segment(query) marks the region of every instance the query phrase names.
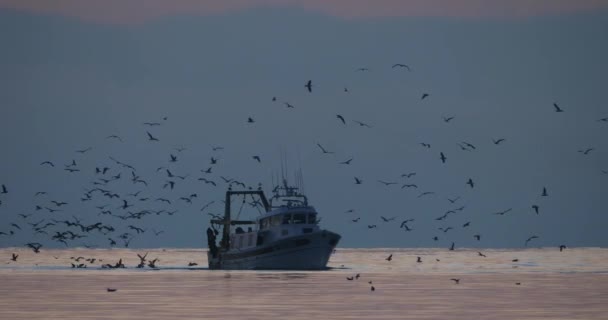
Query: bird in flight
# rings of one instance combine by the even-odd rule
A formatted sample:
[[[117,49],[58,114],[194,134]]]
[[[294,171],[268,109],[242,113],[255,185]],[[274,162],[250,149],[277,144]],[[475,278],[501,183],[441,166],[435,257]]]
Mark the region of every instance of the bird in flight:
[[[369,71],[369,68],[365,67],[361,67],[361,68],[356,69],[356,71],[360,71],[358,72],[365,71]]]
[[[408,70],[409,71],[411,71],[411,69],[408,65],[399,63],[397,63],[392,66],[392,69],[399,67],[400,68],[404,68]]]
[[[458,198],[452,199],[448,198],[448,201],[453,204],[460,199],[460,196],[456,197]]]
[[[440,151],[440,158],[443,164],[444,163],[445,163],[447,159],[447,158],[442,151],[441,153]]]
[[[324,154],[333,154],[334,152],[327,151],[323,146],[318,143],[317,144],[317,145],[321,150],[323,153]]]
[[[380,180],[378,180],[378,182],[385,185],[386,186],[388,186],[393,185],[398,183],[396,182],[387,182]]]
[[[255,155],[253,156],[252,157],[252,158],[260,163],[261,163],[261,160],[259,156]]]
[[[416,175],[416,173],[414,172],[410,173],[402,174],[401,177],[403,178],[411,178],[411,177]]]
[[[296,108],[294,106],[287,102],[284,103],[287,108]]]
[[[492,140],[495,145],[499,145],[500,143],[505,141],[505,139],[503,138],[499,138],[501,139],[494,140],[494,139]]]
[[[448,123],[456,117],[452,116],[450,117],[443,117],[444,122]]]
[[[543,190],[541,196],[545,197],[549,196],[548,195],[546,187],[543,187]]]
[[[248,117],[247,123],[254,123],[255,122],[253,118],[252,117]]]
[[[355,184],[362,184],[362,180],[356,177],[354,177],[355,181]]]
[[[339,163],[340,164],[350,165],[350,164],[353,159],[354,158],[351,158],[347,160]]]
[[[305,87],[307,88],[308,92],[312,92],[312,81],[310,80],[306,83]]]
[[[539,213],[539,206],[537,205],[532,205],[532,208],[538,216]]]
[[[561,245],[559,246],[560,252],[561,252],[568,247],[565,246],[567,245]]]
[[[360,121],[353,120],[353,122],[357,123],[358,125],[359,123],[359,126],[371,128],[371,126],[367,124]]]
[[[54,164],[52,162],[48,161],[45,161],[40,164],[41,166],[44,165],[48,165],[52,167],[54,167]]]
[[[563,109],[560,108],[557,103],[553,103],[554,109],[555,107],[555,112],[564,112]]]
[[[381,216],[381,219],[385,222],[389,222],[395,220],[396,217],[387,218],[383,216]]]
[[[472,179],[470,177],[466,183],[467,184],[472,188],[474,188],[474,183]]]
[[[594,148],[588,148],[586,149],[577,151],[580,153],[585,154],[583,155],[588,155],[590,152],[594,150]]]
[[[431,148],[431,145],[427,143],[419,143],[420,145],[427,148]]]
[[[423,197],[423,196],[435,194],[435,192],[425,192],[421,193],[418,197],[419,198]]]
[[[408,188],[417,188],[419,187],[415,184],[405,184],[403,185],[402,185],[401,189]]]
[[[512,209],[513,208],[509,208],[509,209],[502,211],[494,213],[494,214],[499,215],[503,215],[511,211]]]
[[[459,284],[460,279],[455,278],[451,278],[453,279],[449,279],[455,282],[455,284]]]
[[[146,132],[148,136],[148,140],[151,141],[157,141],[157,142],[160,140],[151,135],[150,133],[146,131]]]
[[[486,257],[486,255],[480,252],[477,252],[479,256],[484,257]]]
[[[6,187],[3,183],[1,187],[2,191],[1,190],[0,194],[7,194],[8,192]]]
[[[535,235],[534,235],[530,237],[525,241],[525,246],[528,246],[528,244],[531,240],[536,239],[540,238],[539,237]]]
[[[123,142],[122,138],[116,135],[111,135],[105,138],[108,139],[115,139],[121,141],[119,142]]]
[[[27,243],[26,246],[30,248],[35,252],[33,253],[39,253],[39,251],[42,246],[42,244],[38,243]]]
[[[339,115],[336,115],[337,118],[342,121],[342,122],[345,126],[346,124],[345,120],[343,116],[338,114]]]
[[[90,147],[85,149],[80,150],[76,150],[77,153],[79,153],[83,154],[93,149]]]
[[[480,241],[481,235],[477,234],[473,236],[475,237],[474,238],[478,241]]]
[[[427,93],[423,93],[421,97],[421,100],[423,100],[428,97],[431,96]]]
[[[390,254],[385,260],[390,262],[391,260],[392,262],[392,256],[394,255]]]

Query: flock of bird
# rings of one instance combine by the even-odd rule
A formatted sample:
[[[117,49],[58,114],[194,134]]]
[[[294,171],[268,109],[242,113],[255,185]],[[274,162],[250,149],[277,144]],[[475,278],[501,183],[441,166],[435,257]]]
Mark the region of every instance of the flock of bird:
[[[11,237],[20,232],[31,232],[32,237],[41,237],[65,246],[83,245],[82,239],[95,239],[104,238],[106,246],[113,247],[121,244],[127,248],[133,240],[146,235],[161,236],[165,231],[141,227],[142,221],[153,216],[174,216],[180,211],[174,208],[177,204],[191,206],[200,198],[196,192],[185,192],[175,196],[177,186],[184,180],[193,179],[212,187],[225,187],[258,188],[260,184],[250,185],[238,180],[215,174],[214,168],[224,147],[213,145],[208,166],[198,171],[199,177],[193,177],[194,173],[181,174],[175,173],[182,168],[177,165],[187,149],[182,147],[173,149],[155,171],[155,178],[164,180],[161,184],[153,183],[151,177],[144,177],[137,167],[108,155],[99,166],[87,167],[78,164],[95,148],[91,147],[75,150],[75,157],[64,163],[58,163],[48,160],[41,161],[39,165],[50,170],[62,170],[67,175],[93,175],[91,180],[78,199],[51,199],[52,190],[38,191],[33,195],[34,203],[29,213],[20,213],[20,221],[12,221],[0,231],[0,237]],[[161,121],[142,123],[140,143],[163,144],[163,137],[154,132],[155,128],[168,124],[168,117],[163,117]],[[419,186],[414,182],[417,172],[408,172],[390,181],[378,179],[374,182],[386,187],[417,190]],[[459,204],[461,197],[447,199],[454,207],[434,219],[445,224],[453,216],[466,209],[465,205]],[[59,217],[68,211],[73,202],[94,203],[91,213]],[[414,231],[415,218],[396,221],[397,217],[381,217],[383,223],[395,223],[406,232]],[[13,189],[2,183],[0,190],[0,212],[5,201],[9,201]],[[470,228],[471,220],[460,226],[451,225],[436,228],[439,234],[447,236],[456,228]],[[437,165],[447,164],[450,159],[447,151],[437,150]],[[479,147],[466,141],[456,142],[462,151],[475,151]],[[43,247],[42,243],[33,241],[24,244],[37,254]],[[313,142],[321,155],[336,154],[320,143]],[[347,116],[336,113],[335,118],[340,126],[348,126]],[[310,95],[315,93],[313,80],[307,80],[303,86]],[[123,143],[123,137],[113,134],[106,137],[109,143]],[[530,203],[530,210],[539,216],[542,211],[539,203]],[[547,112],[563,113],[568,111],[553,102],[553,110],[548,108]],[[476,183],[471,177],[461,183],[471,189],[476,188]],[[115,264],[103,264],[104,268],[123,268],[122,258]],[[364,122],[352,120],[357,126],[371,130],[375,127]],[[413,71],[407,64],[396,63],[391,68]],[[353,176],[353,185],[360,185],[369,182],[358,176]],[[522,240],[526,247],[539,236],[533,234]],[[508,138],[500,137],[491,141],[497,146],[507,143]],[[199,210],[215,217],[213,213],[205,211],[216,201],[209,201]],[[547,186],[538,191],[541,198],[550,198]],[[256,121],[252,115],[243,120],[245,125],[255,125]],[[511,213],[512,207],[492,214],[498,217]],[[432,99],[431,93],[422,92],[419,97],[420,101]],[[579,150],[581,154],[588,155],[596,149],[591,147]],[[433,191],[423,191],[418,194],[418,198],[434,195]],[[79,257],[71,266],[75,268],[85,268],[85,264],[79,262]],[[142,268],[146,266],[146,255],[138,256],[142,260],[137,267]],[[482,241],[482,234],[472,232],[471,237],[478,241]],[[420,147],[429,150],[433,149],[430,143],[420,142]],[[261,163],[263,158],[259,155],[251,155],[251,160]],[[345,166],[351,165],[352,157],[338,163]],[[442,119],[447,123],[454,121],[455,116],[447,116]],[[103,221],[92,221],[92,216],[104,216]],[[150,260],[147,265],[155,269],[157,260]],[[290,102],[284,102],[285,107],[291,109],[296,108]],[[90,265],[100,261],[90,257],[87,261]],[[377,229],[378,224],[367,224],[368,229]],[[356,72],[369,72],[369,68],[361,67]],[[353,223],[359,223],[360,217],[349,219]],[[13,253],[11,261],[16,262],[19,256]],[[608,117],[597,120],[608,124]],[[251,207],[257,207],[260,203],[250,202]],[[451,241],[450,251],[455,249],[455,243]],[[278,101],[276,96],[271,99],[274,104]],[[439,240],[439,235],[433,235],[433,240]],[[358,275],[348,279],[359,279]],[[422,263],[419,256],[416,263]],[[349,88],[344,88],[344,92],[349,92]],[[460,279],[452,279],[456,284]],[[561,244],[560,251],[566,247]],[[352,208],[347,213],[355,212]],[[479,256],[486,256],[479,251]],[[391,262],[392,254],[387,260]],[[601,173],[608,174],[608,170]]]

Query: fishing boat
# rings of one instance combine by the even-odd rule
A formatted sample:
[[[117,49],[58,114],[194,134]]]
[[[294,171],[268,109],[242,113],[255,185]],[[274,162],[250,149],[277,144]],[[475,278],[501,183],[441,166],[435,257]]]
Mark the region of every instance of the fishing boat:
[[[238,270],[319,270],[326,269],[328,261],[341,237],[339,234],[323,229],[319,226],[320,219],[314,207],[309,205],[307,197],[299,192],[297,187],[289,187],[285,181],[283,185],[275,187],[273,191],[274,195],[268,200],[261,188],[257,190],[235,191],[230,189],[226,192],[224,217],[220,219],[211,219],[211,227],[207,229],[207,237],[209,249],[207,254],[210,269]],[[245,220],[233,219],[231,213],[231,199],[242,195],[244,202],[247,197],[253,198],[252,203],[262,208],[258,217],[254,220]],[[220,244],[216,245],[216,239],[221,231],[217,229],[222,229]]]

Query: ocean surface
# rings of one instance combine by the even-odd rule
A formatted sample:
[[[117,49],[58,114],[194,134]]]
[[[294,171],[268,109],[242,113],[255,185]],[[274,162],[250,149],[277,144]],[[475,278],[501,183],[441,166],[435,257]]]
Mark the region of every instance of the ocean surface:
[[[205,251],[192,249],[112,250],[90,249],[42,250],[37,254],[26,248],[0,248],[0,319],[298,319],[579,319],[608,319],[608,248],[583,248],[567,249],[562,252],[555,248],[519,250],[465,249],[450,251],[443,249],[337,249],[326,271],[212,271],[207,269]],[[136,269],[139,259],[136,254],[146,254],[149,261],[158,258],[155,268]],[[121,258],[127,269],[101,269],[102,264],[115,264]],[[75,269],[70,266],[78,256],[87,268]],[[12,252],[19,255],[16,262],[11,261]],[[346,279],[360,273],[360,279]],[[83,261],[95,257],[94,263]],[[199,265],[187,267],[190,261]],[[392,261],[385,260],[392,253]],[[459,285],[450,279],[459,279]]]

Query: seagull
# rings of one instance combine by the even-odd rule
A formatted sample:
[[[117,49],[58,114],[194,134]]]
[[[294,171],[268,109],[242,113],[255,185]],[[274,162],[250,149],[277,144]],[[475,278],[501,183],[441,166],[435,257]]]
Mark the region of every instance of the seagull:
[[[105,138],[108,139],[116,139],[120,141],[121,142],[123,142],[122,138],[116,135],[111,135]]]
[[[170,154],[170,162],[177,162],[177,156],[176,156],[172,154]]]
[[[362,180],[356,177],[354,177],[355,181],[355,184],[362,184]]]
[[[473,236],[475,237],[474,238],[478,241],[480,241],[481,235],[477,234]]]
[[[462,228],[463,226],[463,228],[468,227],[470,226],[470,222],[465,222],[467,223],[463,224]]]
[[[396,182],[387,182],[380,180],[378,180],[378,182],[385,185],[386,186],[388,186],[393,185],[398,183]]]
[[[342,121],[345,126],[346,124],[344,117],[341,115],[339,114],[335,116],[337,117],[337,118]]]
[[[419,198],[423,197],[423,196],[435,194],[435,192],[425,192],[421,193],[418,197]]]
[[[397,67],[404,68],[408,70],[409,71],[411,71],[410,67],[408,65],[399,63],[397,63],[393,65],[392,68],[393,69]]]
[[[354,158],[351,158],[347,160],[339,163],[340,164],[350,165],[350,164],[353,159]]]
[[[456,197],[458,198],[452,199],[448,198],[447,200],[451,203],[453,204],[460,199],[460,196]]]
[[[117,290],[118,289],[112,288],[107,288],[107,292],[116,292]]]
[[[285,104],[287,108],[296,108],[294,106],[287,102],[283,103]]]
[[[507,210],[494,213],[494,214],[499,215],[503,215],[511,211],[513,209],[511,208],[507,209]]]
[[[356,69],[356,71],[368,71],[370,70],[366,67],[363,67]]]
[[[494,139],[492,140],[495,145],[499,145],[500,143],[505,141],[505,139],[503,138],[499,138],[501,139],[494,140]]]
[[[146,122],[142,124],[145,124],[143,125],[154,126],[160,126],[161,124],[156,122],[150,123],[152,122]]]
[[[534,239],[538,239],[539,237],[534,235],[530,237],[525,241],[525,246],[527,246],[530,241]]]
[[[532,205],[532,207],[536,213],[537,214],[539,214],[539,206],[537,205]]]
[[[596,121],[601,122],[608,122],[608,117],[604,118],[602,118]]]
[[[16,259],[20,256],[18,254],[12,253],[12,257],[11,260],[15,262],[18,260]]]
[[[52,162],[48,161],[45,161],[40,164],[41,165],[48,165],[52,167],[54,167],[54,164]]]
[[[424,147],[429,148],[431,148],[431,145],[427,143],[418,143]]]
[[[466,183],[467,184],[472,188],[474,187],[474,183],[472,179],[470,177]]]
[[[543,187],[543,190],[541,196],[545,197],[549,196],[548,195],[546,187]]]
[[[385,260],[390,261],[388,262],[392,261],[392,256],[394,255],[390,254]]]
[[[412,222],[416,220],[414,219],[407,219],[401,223],[400,228],[403,228],[405,225],[405,227],[408,225],[406,225],[408,222]]]
[[[253,118],[252,117],[248,117],[248,118],[247,122],[250,123],[254,123],[255,122]]]
[[[83,154],[93,149],[90,147],[85,149],[80,150],[76,150],[77,153],[79,153]]]
[[[564,246],[566,245],[561,245],[559,246],[560,252],[561,252],[568,247]]]
[[[440,152],[440,158],[443,164],[444,163],[445,163],[447,159],[443,152]]]
[[[261,160],[259,156],[252,156],[253,159],[259,161],[257,162],[261,163]]]
[[[346,279],[350,281],[354,280],[354,277],[350,276],[352,277],[346,277]]]
[[[415,184],[405,184],[403,185],[402,185],[401,189],[406,188],[417,188],[419,187]]]
[[[565,112],[556,104],[558,103],[553,103],[554,109],[555,107],[555,112]]]
[[[594,148],[588,148],[586,149],[577,151],[580,153],[584,153],[582,154],[586,155],[590,152],[594,150]]]
[[[419,256],[418,255],[416,263],[417,262],[418,263],[422,263],[421,257]]]
[[[378,228],[377,227],[376,225],[368,225],[368,229]]]
[[[327,151],[323,146],[318,143],[317,142],[317,146],[322,150],[323,154],[333,154],[334,152]]]
[[[33,253],[39,253],[39,251],[42,246],[42,244],[38,243],[27,243],[26,246],[30,248],[35,252]]]
[[[486,257],[486,255],[480,252],[478,252],[478,255],[482,257]]]
[[[443,117],[444,122],[448,123],[456,117],[452,116],[450,117]]]
[[[460,279],[452,278],[453,279],[449,279],[455,282],[455,284],[459,284]]]
[[[450,251],[454,251],[455,247],[455,243],[453,242],[452,241],[451,247],[449,249]]]
[[[146,132],[148,136],[148,140],[151,141],[156,141],[158,142],[159,140],[153,136],[147,131]]]
[[[310,80],[306,83],[305,87],[307,88],[308,92],[312,92],[312,81]]]
[[[360,121],[353,120],[353,122],[357,123],[358,125],[359,123],[359,126],[371,128],[371,126],[367,124]]]
[[[396,217],[387,218],[383,216],[381,216],[381,219],[385,222],[389,222],[395,220]]]

